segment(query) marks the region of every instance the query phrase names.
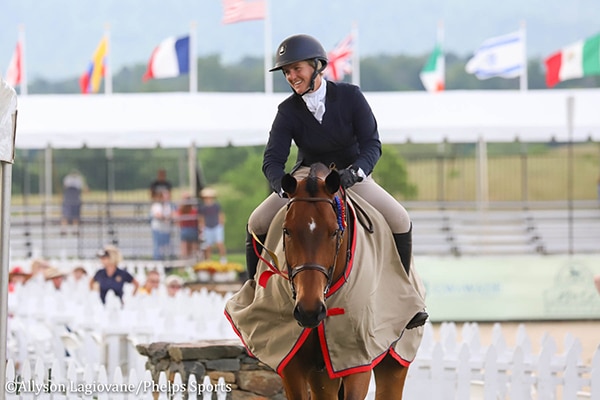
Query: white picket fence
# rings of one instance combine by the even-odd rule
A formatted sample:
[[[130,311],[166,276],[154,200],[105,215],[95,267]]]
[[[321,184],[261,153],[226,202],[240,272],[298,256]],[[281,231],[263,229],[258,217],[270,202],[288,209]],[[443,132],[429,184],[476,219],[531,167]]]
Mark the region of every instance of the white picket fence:
[[[207,291],[194,292],[184,291],[170,299],[162,289],[152,296],[132,296],[129,291],[124,294],[124,307],[109,293],[106,305],[101,305],[96,292],[66,281],[66,291],[57,292],[46,283],[31,281],[9,295],[7,354],[10,360],[6,382],[15,382],[16,376],[24,383],[31,382],[41,385],[60,382],[59,377],[65,377],[67,383],[78,382],[91,387],[95,384],[129,385],[141,383],[145,387],[154,385],[145,370],[145,359],[135,351],[135,344],[159,341],[182,342],[209,339],[237,338],[223,314],[224,305],[229,296]],[[443,323],[440,328],[440,341],[435,340],[432,326],[427,323],[421,347],[409,371],[404,398],[433,400],[492,399],[532,400],[577,399],[600,400],[600,350],[596,350],[590,365],[583,365],[581,342],[570,334],[564,338],[564,353],[558,353],[555,340],[548,333],[543,337],[539,353],[533,354],[531,342],[524,325],[519,326],[514,348],[508,347],[499,323],[494,328],[491,344],[483,346],[477,323],[463,323],[460,336],[455,323]],[[36,394],[33,390],[18,394],[6,392],[8,399],[36,399],[89,398],[130,399],[149,398],[146,393],[132,393],[126,385],[119,394],[86,394],[56,386],[57,391],[49,390]],[[371,384],[368,400],[374,398],[374,384]],[[167,399],[168,390],[159,397]],[[49,378],[44,371],[53,371]],[[138,266],[140,272],[146,268]]]
[[[69,400],[84,399],[113,400],[176,400],[191,399],[212,400],[215,393],[217,400],[225,400],[232,387],[221,377],[216,383],[212,383],[208,375],[199,383],[194,375],[190,375],[188,382],[183,382],[180,374],[176,373],[172,382],[168,380],[165,372],[161,372],[158,382],[153,381],[150,371],[146,370],[139,379],[135,369],[130,370],[125,379],[120,367],[116,368],[109,380],[105,366],[93,367],[89,364],[83,371],[79,371],[74,362],[60,362],[55,360],[48,370],[43,360],[39,359],[32,370],[28,360],[20,369],[20,374],[17,374],[14,363],[9,359],[7,366],[5,388],[5,400]]]
[[[581,360],[581,345],[578,339],[568,334],[564,340],[564,353],[558,353],[555,339],[547,334],[543,337],[539,353],[533,353],[530,339],[523,324],[519,327],[514,348],[508,348],[499,323],[494,326],[492,343],[487,346],[482,346],[477,323],[467,323],[462,326],[462,340],[458,340],[456,325],[452,323],[444,323],[440,328],[440,341],[435,340],[431,324],[426,325],[423,341],[416,358],[410,367],[404,394],[405,399],[450,400],[557,400],[600,400],[600,349],[596,350],[590,365],[584,365]],[[222,378],[215,385],[205,376],[200,384],[193,375],[184,385],[178,374],[171,383],[163,371],[158,382],[154,382],[148,371],[138,365],[124,372],[120,366],[110,369],[101,364],[80,365],[70,357],[55,358],[49,365],[45,357],[38,357],[32,365],[27,359],[17,370],[12,359],[8,363],[5,389],[6,399],[14,400],[53,399],[151,399],[154,391],[161,400],[180,399],[209,399],[213,394],[223,400],[231,389]],[[372,380],[367,399],[374,400],[375,386]],[[184,393],[183,388],[191,389]]]
[[[480,399],[485,400],[507,399],[516,400],[553,400],[557,399],[570,400],[583,399],[600,400],[600,347],[594,354],[591,365],[584,365],[581,358],[582,349],[580,341],[571,335],[565,336],[563,353],[557,353],[557,346],[553,337],[546,333],[542,339],[539,355],[533,353],[531,342],[524,325],[519,326],[514,348],[508,348],[500,324],[495,324],[492,333],[492,343],[488,346],[482,346],[478,326],[474,323],[465,323],[462,328],[462,341],[458,340],[456,325],[452,323],[443,323],[440,328],[440,341],[435,341],[431,324],[426,325],[424,336],[416,358],[410,367],[404,398],[413,399],[444,400]]]

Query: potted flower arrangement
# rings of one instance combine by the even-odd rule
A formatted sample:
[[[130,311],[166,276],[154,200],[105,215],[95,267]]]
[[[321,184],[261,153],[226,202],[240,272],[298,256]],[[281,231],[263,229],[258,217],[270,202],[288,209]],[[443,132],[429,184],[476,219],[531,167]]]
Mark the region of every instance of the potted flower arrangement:
[[[194,270],[199,281],[204,282],[232,282],[238,280],[238,274],[244,271],[244,267],[240,264],[231,262],[223,263],[217,260],[206,260],[195,264]]]

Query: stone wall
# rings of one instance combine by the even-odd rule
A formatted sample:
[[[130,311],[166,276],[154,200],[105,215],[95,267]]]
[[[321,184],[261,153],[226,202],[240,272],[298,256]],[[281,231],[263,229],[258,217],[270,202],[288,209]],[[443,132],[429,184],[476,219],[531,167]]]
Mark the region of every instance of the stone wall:
[[[172,382],[176,373],[180,372],[183,382],[187,383],[190,375],[194,374],[198,383],[202,382],[205,376],[209,376],[213,384],[217,384],[217,380],[222,376],[231,390],[226,399],[237,400],[282,400],[286,398],[283,391],[281,378],[271,369],[248,355],[244,347],[236,340],[212,340],[189,343],[179,343],[157,342],[149,344],[140,344],[136,346],[139,353],[147,357],[146,368],[151,371],[154,382],[158,382],[160,372],[166,371],[168,379]]]

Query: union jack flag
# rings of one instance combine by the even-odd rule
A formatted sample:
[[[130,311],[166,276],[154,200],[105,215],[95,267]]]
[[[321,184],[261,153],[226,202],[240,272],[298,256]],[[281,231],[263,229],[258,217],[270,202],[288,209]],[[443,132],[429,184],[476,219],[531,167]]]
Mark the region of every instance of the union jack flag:
[[[325,73],[326,78],[333,81],[340,81],[344,79],[345,74],[349,74],[352,73],[352,66],[351,62],[353,53],[353,34],[351,33],[340,42],[337,45],[334,49],[328,52],[328,57],[329,61]]]

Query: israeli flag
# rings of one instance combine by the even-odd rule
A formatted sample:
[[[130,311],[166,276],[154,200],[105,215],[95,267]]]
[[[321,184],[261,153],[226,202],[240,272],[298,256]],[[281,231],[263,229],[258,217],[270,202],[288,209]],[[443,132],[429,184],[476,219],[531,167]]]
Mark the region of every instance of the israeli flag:
[[[479,80],[488,79],[494,77],[513,78],[521,76],[526,68],[526,62],[524,36],[520,30],[516,32],[495,37],[485,40],[475,52],[473,57],[467,63],[465,68],[467,73],[474,74]]]

